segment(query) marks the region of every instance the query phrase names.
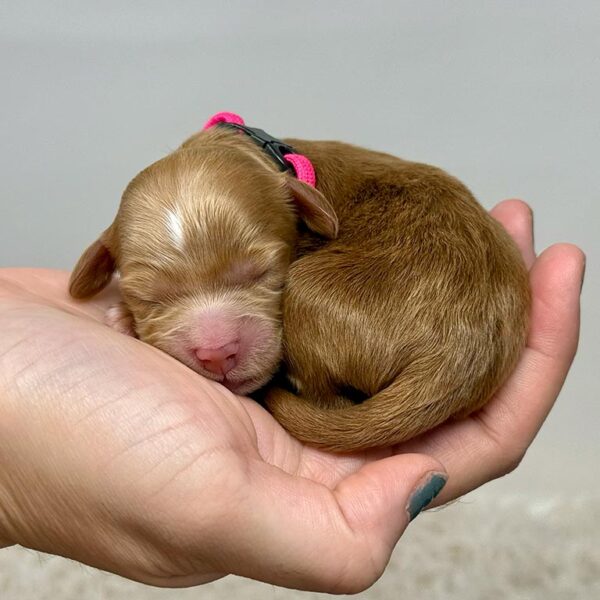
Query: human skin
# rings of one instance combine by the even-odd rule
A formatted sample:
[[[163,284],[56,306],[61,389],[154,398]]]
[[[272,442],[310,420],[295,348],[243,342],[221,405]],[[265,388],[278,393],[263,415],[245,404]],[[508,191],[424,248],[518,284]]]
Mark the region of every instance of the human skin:
[[[118,298],[114,285],[90,302],[76,302],[67,295],[68,273],[48,270],[0,269],[0,540],[4,546],[14,544],[68,557],[149,584],[172,587],[197,585],[233,573],[287,587],[347,594],[365,589],[380,576],[409,521],[408,509],[412,494],[436,473],[448,475],[448,482],[431,506],[441,505],[515,469],[557,398],[576,350],[579,326],[579,297],[585,262],[583,253],[575,246],[560,243],[534,257],[531,210],[516,200],[502,202],[492,212],[515,239],[529,268],[533,295],[530,338],[514,373],[490,403],[468,419],[449,423],[398,447],[351,455],[333,455],[304,445],[288,435],[261,406],[205,379],[158,350],[102,325],[104,310]]]

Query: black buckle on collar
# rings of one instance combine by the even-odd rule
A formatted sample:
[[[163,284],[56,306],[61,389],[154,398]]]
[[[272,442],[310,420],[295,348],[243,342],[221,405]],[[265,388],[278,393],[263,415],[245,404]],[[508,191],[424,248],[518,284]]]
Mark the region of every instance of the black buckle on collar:
[[[280,140],[272,136],[261,129],[233,123],[222,122],[217,125],[241,131],[250,137],[253,141],[273,158],[281,171],[294,170],[289,162],[284,159],[284,154],[296,154],[294,149]]]

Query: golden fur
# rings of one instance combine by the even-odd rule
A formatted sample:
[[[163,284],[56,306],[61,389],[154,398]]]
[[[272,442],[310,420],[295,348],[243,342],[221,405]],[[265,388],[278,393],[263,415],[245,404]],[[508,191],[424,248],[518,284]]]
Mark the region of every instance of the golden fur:
[[[289,142],[314,162],[321,192],[330,199],[339,219],[339,236],[325,243],[306,232],[299,244],[300,257],[290,267],[284,296],[283,311],[285,372],[292,388],[274,387],[266,392],[267,406],[284,427],[301,440],[333,451],[350,451],[399,443],[434,427],[451,417],[465,416],[483,406],[514,367],[526,339],[529,299],[528,276],[518,251],[506,232],[476,201],[464,185],[438,168],[335,142]]]
[[[231,388],[240,393],[250,392],[270,379],[282,357],[280,373],[262,392],[268,407],[283,426],[302,441],[335,451],[350,451],[399,443],[454,417],[463,416],[483,406],[512,370],[525,341],[529,300],[527,273],[517,250],[505,231],[493,220],[459,181],[436,168],[337,142],[287,141],[316,166],[317,191],[278,171],[264,153],[243,135],[216,128],[193,136],[181,148],[139,174],[126,189],[115,222],[82,256],[72,275],[70,290],[75,297],[88,297],[103,288],[115,268],[120,271],[124,304],[110,318],[113,325],[165,350],[208,377],[178,347],[189,313],[221,300],[237,310],[236,318],[253,315],[264,338],[240,369],[239,378],[250,383]],[[185,251],[177,245],[177,235],[185,236]],[[175,232],[168,222],[170,211],[174,211]]]

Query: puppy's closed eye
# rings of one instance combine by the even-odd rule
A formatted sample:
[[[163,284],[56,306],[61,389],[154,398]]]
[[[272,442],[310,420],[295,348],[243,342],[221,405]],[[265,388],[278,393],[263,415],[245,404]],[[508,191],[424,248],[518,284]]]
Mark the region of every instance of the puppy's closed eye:
[[[222,279],[228,284],[236,286],[250,286],[263,283],[274,284],[276,288],[283,283],[282,271],[289,258],[288,251],[284,244],[276,243],[252,246],[247,252],[241,253],[231,258],[225,269],[221,274]],[[282,279],[279,283],[278,278]]]
[[[250,258],[243,258],[234,260],[230,264],[229,269],[225,272],[224,277],[227,283],[234,285],[244,285],[257,283],[269,273],[269,269],[268,265],[256,261]]]

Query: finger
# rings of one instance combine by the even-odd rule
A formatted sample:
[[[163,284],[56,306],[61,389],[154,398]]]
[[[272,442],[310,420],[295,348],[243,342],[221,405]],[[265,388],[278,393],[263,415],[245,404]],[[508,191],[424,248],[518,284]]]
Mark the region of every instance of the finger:
[[[48,295],[52,295],[53,292],[60,283],[62,272],[49,269],[26,269],[6,268],[0,270],[0,297],[5,298],[19,297],[20,298],[29,298],[44,297]]]
[[[469,419],[449,424],[402,447],[404,451],[429,453],[445,465],[450,477],[448,484],[434,504],[442,504],[514,469],[520,461],[556,400],[576,351],[579,331],[579,298],[584,266],[584,255],[577,247],[561,243],[546,250],[536,262],[531,272],[532,302],[531,331],[526,348],[513,374],[488,405]]]
[[[243,526],[233,525],[235,539],[237,574],[288,587],[338,593],[356,593],[371,585],[383,572],[394,546],[420,503],[431,499],[432,487],[426,488],[433,474],[443,474],[432,483],[438,486],[446,480],[442,465],[429,457],[417,455],[401,455],[370,463],[338,484],[334,490],[304,478],[292,476],[273,466],[261,462],[250,482],[251,489],[248,503],[242,519]]]
[[[488,428],[497,429],[496,435],[500,440],[514,434],[516,440],[528,445],[539,429],[559,393],[576,352],[579,336],[580,304],[579,300],[585,262],[585,257],[578,247],[566,244],[557,244],[543,253],[531,273],[532,306],[529,337],[523,355],[514,373],[493,402],[487,405],[480,415],[485,421]]]
[[[521,200],[512,199],[503,201],[494,207],[490,212],[493,217],[500,222],[511,236],[517,245],[522,255],[524,261],[528,269],[531,268],[535,260],[534,240],[533,231],[533,213],[529,205]]]
[[[87,316],[101,321],[107,308],[120,300],[120,296],[117,283],[114,279],[105,289],[96,296],[88,300],[81,301],[72,299],[68,293],[69,272],[51,269],[23,268],[0,269],[0,297],[12,297],[33,302],[50,304],[78,315]]]

